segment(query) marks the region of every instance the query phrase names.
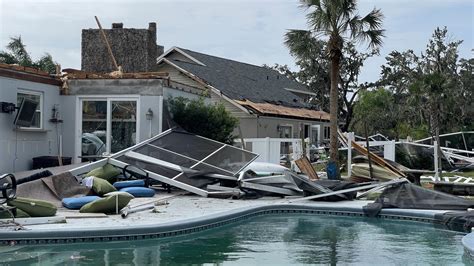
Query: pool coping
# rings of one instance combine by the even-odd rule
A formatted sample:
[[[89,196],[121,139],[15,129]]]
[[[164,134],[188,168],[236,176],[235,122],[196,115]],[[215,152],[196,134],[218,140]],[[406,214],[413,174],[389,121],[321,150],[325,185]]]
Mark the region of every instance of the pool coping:
[[[463,237],[461,242],[464,247],[465,253],[468,254],[471,259],[474,259],[474,233],[470,232],[472,233],[469,233]]]
[[[22,245],[49,244],[92,242],[137,240],[163,238],[193,233],[229,224],[257,216],[271,214],[294,213],[303,213],[319,215],[330,215],[363,217],[367,217],[361,207],[353,206],[325,206],[306,204],[277,203],[279,204],[265,204],[247,207],[242,207],[196,218],[183,219],[177,221],[155,224],[141,225],[134,227],[115,226],[107,229],[103,227],[89,227],[70,229],[49,229],[0,232],[0,245],[11,245],[15,244]],[[445,211],[401,209],[384,209],[374,218],[380,218],[413,221],[436,224],[435,214],[441,213]]]

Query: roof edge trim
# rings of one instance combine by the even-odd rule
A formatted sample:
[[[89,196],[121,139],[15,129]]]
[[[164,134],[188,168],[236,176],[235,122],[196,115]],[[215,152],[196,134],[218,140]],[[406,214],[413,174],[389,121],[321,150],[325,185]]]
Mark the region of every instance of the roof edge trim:
[[[317,96],[317,94],[313,92],[308,91],[304,91],[296,89],[288,88],[283,88],[288,91],[293,92],[304,94],[315,96]]]
[[[180,49],[179,47],[173,46],[173,47],[169,49],[164,53],[157,58],[157,64],[159,64],[164,59],[171,53],[173,52],[177,52],[181,54],[195,63],[200,65],[202,66],[206,66],[205,64],[193,57],[188,54]]]

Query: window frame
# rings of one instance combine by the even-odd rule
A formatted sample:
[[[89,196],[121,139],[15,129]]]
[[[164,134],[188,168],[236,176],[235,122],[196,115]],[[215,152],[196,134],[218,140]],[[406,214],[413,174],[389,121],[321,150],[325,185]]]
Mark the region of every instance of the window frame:
[[[282,133],[282,128],[289,128],[290,130],[290,135],[289,139],[292,139],[293,137],[293,125],[291,124],[280,124],[279,126],[278,124],[278,129],[277,129],[279,137],[280,138],[282,138],[280,133]]]
[[[107,125],[106,134],[106,153],[111,154],[110,150],[111,146],[112,114],[112,101],[136,101],[136,130],[135,143],[139,143],[141,131],[142,124],[141,123],[142,120],[140,112],[141,110],[141,104],[142,99],[140,95],[79,95],[76,99],[76,117],[75,126],[76,130],[75,139],[75,143],[74,162],[78,163],[82,162],[80,157],[82,152],[81,140],[82,142],[82,127],[83,119],[82,115],[83,109],[83,101],[103,101],[107,102],[107,112],[106,121]],[[158,123],[162,124],[161,123],[161,118],[159,118]]]
[[[44,124],[43,120],[44,116],[44,112],[43,108],[44,102],[44,93],[41,91],[36,91],[24,89],[18,89],[16,95],[18,104],[19,94],[24,94],[28,95],[39,96],[40,100],[40,101],[37,108],[34,113],[39,112],[39,127],[34,126],[26,127],[19,127],[20,129],[39,130],[43,130],[44,128]]]
[[[329,140],[330,138],[330,126],[324,126],[324,130],[323,134],[324,132],[323,136],[324,140]]]

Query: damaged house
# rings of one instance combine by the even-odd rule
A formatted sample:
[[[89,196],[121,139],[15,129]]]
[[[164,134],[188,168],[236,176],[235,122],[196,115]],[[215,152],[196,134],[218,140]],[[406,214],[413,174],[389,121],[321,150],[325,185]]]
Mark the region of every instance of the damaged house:
[[[305,86],[289,79],[276,71],[266,68],[201,53],[177,47],[173,47],[158,58],[158,71],[168,73],[172,82],[172,87],[183,87],[205,91],[211,102],[220,102],[240,121],[240,128],[243,138],[261,138],[265,137],[276,138],[309,138],[313,144],[319,144],[329,141],[329,114],[325,112],[314,110],[312,106],[306,103],[309,98],[315,96]]]
[[[122,23],[113,23],[112,28],[103,30],[116,61],[124,72],[118,74],[110,73],[116,70],[110,58],[107,47],[98,29],[86,29],[82,30],[81,70],[64,69],[61,75],[52,76],[33,69],[13,67],[8,65],[0,66],[0,79],[2,83],[0,90],[1,101],[5,103],[5,110],[0,115],[0,147],[8,152],[0,154],[0,172],[16,172],[49,165],[33,165],[34,158],[49,156],[54,160],[59,156],[69,158],[65,163],[76,163],[108,153],[114,153],[154,136],[167,129],[166,104],[168,98],[182,97],[193,99],[205,96],[209,103],[222,103],[240,122],[240,128],[233,134],[248,138],[310,138],[312,143],[318,144],[323,143],[329,138],[329,114],[315,110],[305,100],[315,95],[304,86],[288,79],[274,70],[174,47],[165,52],[162,46],[157,45],[156,23],[152,22],[147,29],[136,29],[124,28]],[[14,121],[23,98],[29,98],[37,102],[35,119],[30,127],[16,125]]]

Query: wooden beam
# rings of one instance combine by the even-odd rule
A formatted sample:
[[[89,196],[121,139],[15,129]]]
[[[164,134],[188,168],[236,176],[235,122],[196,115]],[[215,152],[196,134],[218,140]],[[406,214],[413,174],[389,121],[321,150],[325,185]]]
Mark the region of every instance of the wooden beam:
[[[101,25],[97,17],[98,16],[94,16],[100,31],[105,43],[108,50],[108,52],[112,60],[114,66],[117,71],[119,71],[119,67],[116,61],[112,51],[109,43],[105,34],[104,30],[103,30]]]

